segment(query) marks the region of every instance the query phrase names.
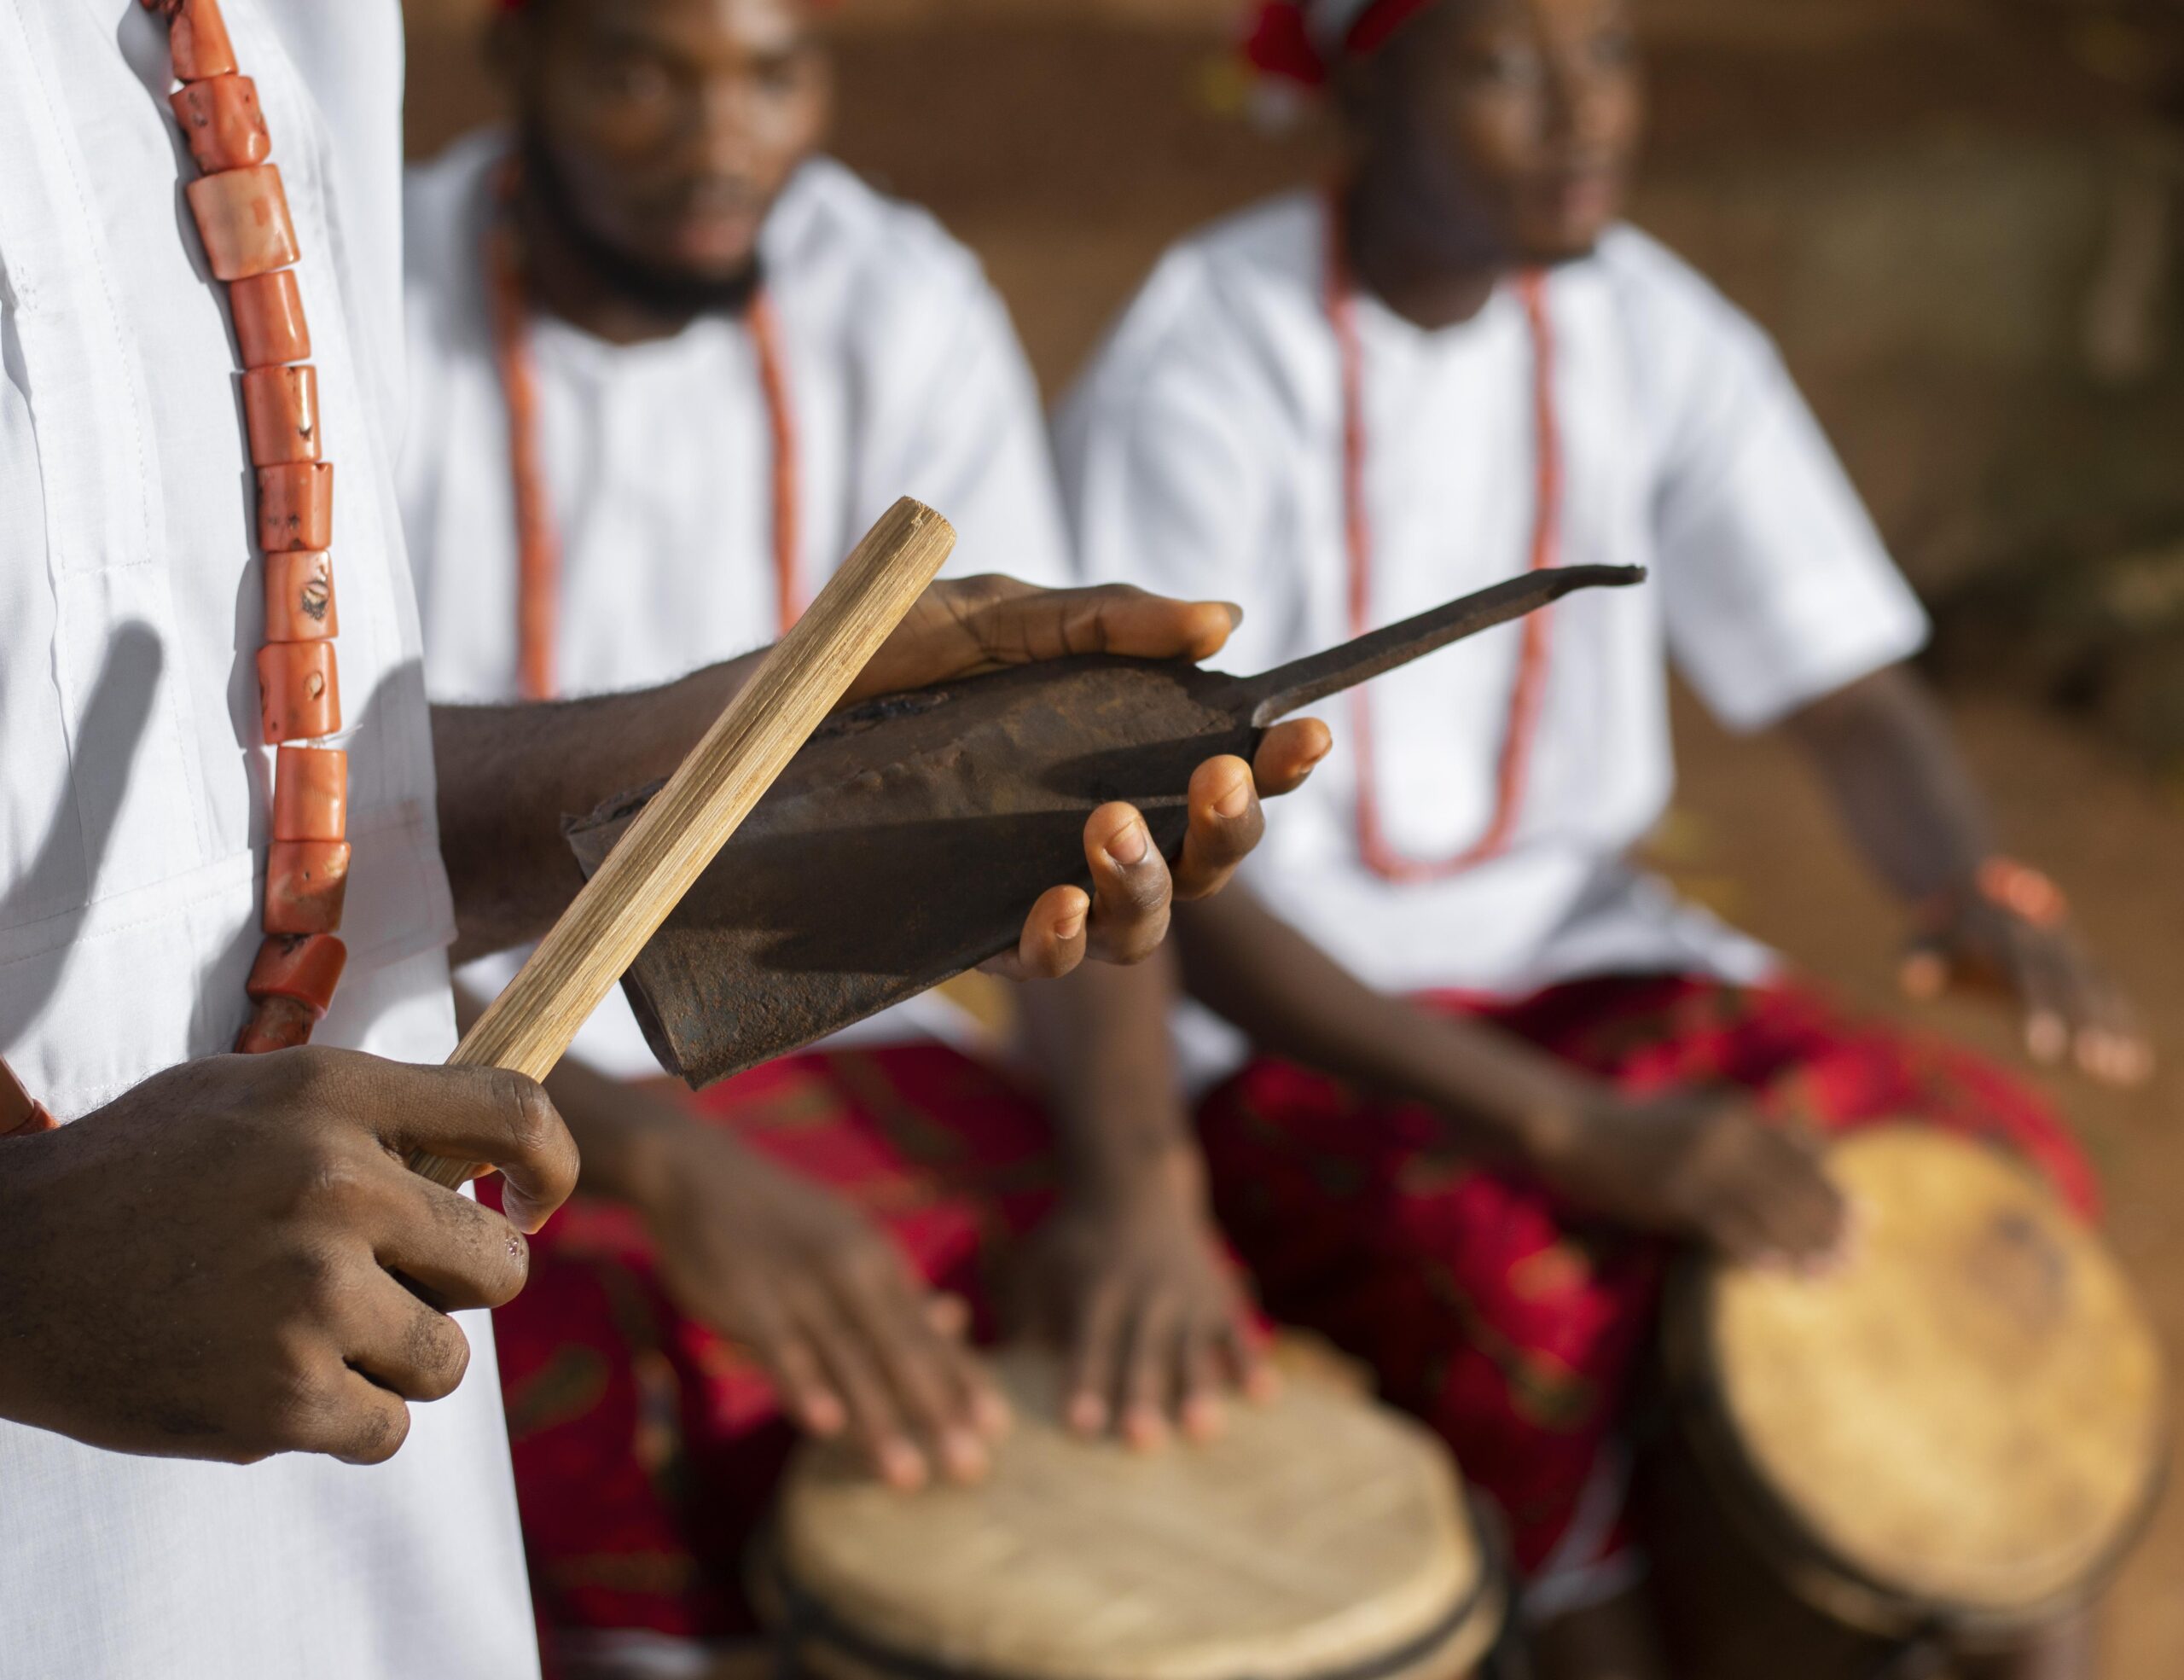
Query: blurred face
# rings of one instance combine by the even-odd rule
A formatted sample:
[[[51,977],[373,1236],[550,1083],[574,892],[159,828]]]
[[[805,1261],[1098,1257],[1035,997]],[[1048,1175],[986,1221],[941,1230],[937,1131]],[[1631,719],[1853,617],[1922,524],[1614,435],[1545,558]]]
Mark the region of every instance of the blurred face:
[[[1553,264],[1586,256],[1622,208],[1643,123],[1642,90],[1628,0],[1445,0],[1405,26],[1376,56],[1347,68],[1339,89],[1367,171],[1379,175],[1428,240],[1462,263]]]
[[[828,119],[830,84],[826,55],[810,31],[804,0],[538,0],[514,24],[511,59],[526,146],[562,216],[591,247],[618,259],[619,268],[697,290],[735,284],[752,273],[761,223],[798,166],[822,143]]]

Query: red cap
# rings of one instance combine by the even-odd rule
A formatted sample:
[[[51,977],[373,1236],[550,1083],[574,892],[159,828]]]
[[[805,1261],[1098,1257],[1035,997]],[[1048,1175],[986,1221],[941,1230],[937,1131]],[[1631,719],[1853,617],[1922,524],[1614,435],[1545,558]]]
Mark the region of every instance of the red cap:
[[[1323,87],[1333,65],[1345,58],[1368,56],[1385,44],[1405,22],[1432,3],[1434,0],[1262,0],[1245,41],[1244,53],[1252,68],[1262,76],[1310,88]]]

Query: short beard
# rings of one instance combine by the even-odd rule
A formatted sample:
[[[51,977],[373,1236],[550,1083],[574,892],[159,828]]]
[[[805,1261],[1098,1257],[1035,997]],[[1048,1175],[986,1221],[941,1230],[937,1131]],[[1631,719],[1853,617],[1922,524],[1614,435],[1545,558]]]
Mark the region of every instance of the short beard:
[[[535,131],[526,131],[519,141],[524,178],[535,206],[598,282],[624,300],[664,317],[692,317],[707,314],[739,315],[747,311],[764,279],[761,262],[757,253],[734,276],[714,277],[653,263],[619,248],[588,225],[549,151]]]

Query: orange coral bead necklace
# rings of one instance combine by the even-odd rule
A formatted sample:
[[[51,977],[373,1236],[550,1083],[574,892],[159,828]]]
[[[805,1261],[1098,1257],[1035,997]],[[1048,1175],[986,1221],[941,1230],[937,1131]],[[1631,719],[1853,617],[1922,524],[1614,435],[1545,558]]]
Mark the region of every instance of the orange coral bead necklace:
[[[1523,810],[1548,670],[1552,608],[1530,614],[1521,627],[1522,640],[1496,776],[1495,807],[1479,838],[1448,857],[1422,860],[1403,854],[1386,837],[1378,801],[1369,684],[1353,689],[1350,698],[1357,768],[1355,814],[1361,857],[1374,872],[1393,881],[1416,882],[1444,878],[1478,866],[1507,851]],[[1368,436],[1365,414],[1363,349],[1356,323],[1356,284],[1347,253],[1346,212],[1339,192],[1328,195],[1324,306],[1337,343],[1343,412],[1342,463],[1345,538],[1348,558],[1348,607],[1353,636],[1368,631],[1374,546],[1367,498]],[[1547,569],[1560,563],[1562,473],[1560,431],[1554,395],[1554,341],[1542,274],[1528,270],[1517,282],[1533,345],[1536,481],[1529,569]]]
[[[170,100],[200,173],[184,189],[213,276],[225,287],[240,355],[246,438],[257,487],[257,544],[262,553],[265,596],[264,641],[258,654],[262,741],[276,749],[270,845],[260,925],[265,936],[245,987],[253,1009],[236,1049],[258,1053],[304,1044],[329,1007],[346,958],[339,934],[351,852],[346,840],[347,755],[322,743],[343,728],[334,639],[339,629],[331,561],[333,465],[323,458],[317,370],[294,266],[301,255],[254,84],[240,72],[218,0],[142,0],[166,22],[176,90]]]
[[[505,400],[518,550],[517,634],[519,693],[527,700],[549,700],[559,694],[557,660],[561,608],[561,547],[540,456],[538,385],[531,337],[531,308],[520,241],[509,209],[520,178],[512,161],[500,171],[495,184],[501,212],[490,219],[484,250],[495,356]],[[749,302],[744,321],[753,345],[771,443],[772,559],[776,593],[778,631],[786,634],[803,609],[798,562],[800,541],[798,442],[779,318],[769,295],[760,289]]]

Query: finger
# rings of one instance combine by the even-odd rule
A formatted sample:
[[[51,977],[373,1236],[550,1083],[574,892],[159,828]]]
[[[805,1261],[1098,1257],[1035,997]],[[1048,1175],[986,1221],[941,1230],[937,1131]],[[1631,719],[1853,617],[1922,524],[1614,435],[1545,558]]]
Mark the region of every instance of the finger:
[[[2071,988],[2055,951],[2046,942],[2019,934],[2012,937],[2010,955],[2013,981],[2024,1006],[2024,1030],[2028,1053],[2040,1065],[2051,1066],[2062,1061],[2071,1047]]]
[[[1177,1414],[1183,1433],[1191,1441],[1203,1443],[1217,1438],[1226,1427],[1220,1372],[1216,1350],[1220,1331],[1187,1323],[1181,1329],[1176,1355],[1179,1384]]]
[[[923,1304],[898,1279],[868,1270],[834,1279],[834,1293],[853,1331],[861,1332],[904,1421],[930,1447],[950,1479],[968,1482],[983,1478],[990,1462],[970,1402],[972,1382],[962,1346],[935,1333],[925,1317]]]
[[[841,1319],[834,1305],[816,1289],[795,1304],[794,1317],[814,1346],[836,1392],[842,1397],[848,1416],[848,1433],[863,1449],[874,1468],[888,1484],[905,1492],[923,1486],[928,1477],[928,1463],[908,1433],[874,1362],[856,1331]]]
[[[345,1314],[339,1333],[346,1364],[404,1401],[427,1402],[445,1398],[461,1384],[470,1360],[469,1341],[453,1319],[427,1305],[376,1269]]]
[[[1168,868],[1142,817],[1130,805],[1115,803],[1097,809],[1085,825],[1084,851],[1095,882],[1088,952],[1107,962],[1130,964],[1145,960],[1166,936],[1172,900],[1172,884]]]
[[[1016,950],[982,964],[982,970],[1015,981],[1059,978],[1074,970],[1085,956],[1091,900],[1084,892],[1074,887],[1056,887],[1042,895],[1027,917]]]
[[[1231,1321],[1219,1338],[1223,1363],[1232,1383],[1254,1405],[1270,1404],[1281,1392],[1280,1377],[1269,1357],[1266,1340],[1255,1327],[1240,1318]]]
[[[1264,797],[1279,797],[1297,790],[1331,750],[1333,739],[1327,725],[1316,718],[1292,719],[1275,725],[1265,734],[1252,760],[1252,773],[1258,791]]]
[[[404,1173],[394,1188],[387,1228],[375,1244],[375,1258],[383,1268],[418,1288],[430,1305],[444,1311],[498,1307],[514,1299],[527,1281],[530,1246],[506,1218],[467,1197]]]
[[[762,1284],[746,1288],[738,1315],[741,1340],[773,1378],[783,1408],[808,1432],[822,1439],[832,1439],[848,1427],[847,1404],[829,1378],[816,1348]]]
[[[411,1425],[408,1404],[399,1395],[353,1369],[343,1365],[290,1427],[294,1450],[322,1454],[352,1465],[375,1466],[392,1459],[405,1442]]]
[[[1006,1397],[994,1382],[983,1360],[966,1346],[973,1324],[973,1310],[961,1296],[944,1292],[928,1295],[924,1306],[925,1317],[934,1334],[963,1348],[962,1369],[967,1375],[968,1397],[975,1425],[989,1439],[998,1439],[1013,1426],[1013,1413]]]
[[[1083,1435],[1095,1436],[1104,1433],[1114,1415],[1115,1386],[1122,1356],[1121,1340],[1124,1326],[1124,1299],[1118,1288],[1105,1284],[1095,1287],[1078,1320],[1071,1350],[1065,1387],[1065,1417],[1070,1427]]]
[[[405,1158],[413,1152],[497,1167],[507,1181],[502,1204],[508,1220],[525,1232],[534,1232],[575,1189],[579,1165],[576,1146],[540,1084],[519,1074],[490,1067],[411,1066],[351,1055],[328,1074],[333,1094],[365,1119],[383,1143]]]
[[[1264,819],[1251,769],[1239,758],[1223,755],[1201,764],[1192,775],[1188,798],[1188,825],[1184,846],[1175,873],[1175,895],[1185,902],[1218,892],[1263,835]]]
[[[2133,1006],[2121,990],[2080,956],[2077,965],[2084,1013],[2072,1046],[2079,1066],[2088,1076],[2111,1084],[2127,1087],[2143,1083],[2152,1072],[2152,1048]]]
[[[1768,1135],[1782,1150],[1775,1179],[1771,1235],[1804,1264],[1822,1263],[1838,1250],[1844,1236],[1847,1207],[1842,1194],[1827,1173],[1818,1149],[1802,1138],[1772,1131]]]
[[[1121,1386],[1121,1432],[1129,1446],[1143,1451],[1156,1449],[1165,1443],[1170,1433],[1169,1401],[1176,1386],[1176,1352],[1180,1315],[1171,1299],[1163,1293],[1139,1303],[1126,1342]]]
[[[1931,1003],[1947,993],[1953,981],[1953,968],[1946,951],[1935,942],[1921,940],[1910,946],[1902,956],[1898,973],[1899,987],[1906,997],[1914,1001]]]
[[[967,623],[990,658],[1010,665],[1078,654],[1101,653],[1139,658],[1205,660],[1220,650],[1242,618],[1241,608],[1223,602],[1182,602],[1124,585],[1107,585],[1074,590],[1039,590],[997,597],[973,609]]]
[[[924,1310],[926,1322],[935,1334],[961,1341],[968,1334],[972,1317],[968,1304],[960,1296],[944,1292],[935,1292],[926,1297]]]

